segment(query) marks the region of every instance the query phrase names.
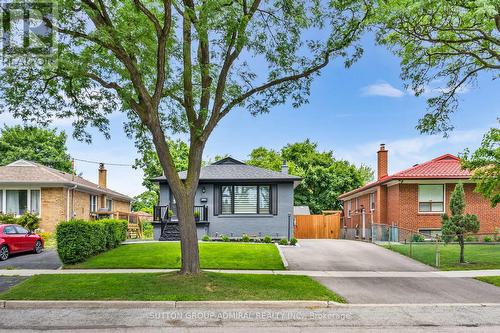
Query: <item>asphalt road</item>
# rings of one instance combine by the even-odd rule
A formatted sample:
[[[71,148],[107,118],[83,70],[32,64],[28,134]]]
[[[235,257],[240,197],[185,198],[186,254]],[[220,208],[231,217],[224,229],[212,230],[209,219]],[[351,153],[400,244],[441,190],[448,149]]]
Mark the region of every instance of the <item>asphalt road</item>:
[[[87,330],[99,332],[117,330],[124,332],[308,332],[358,332],[362,330],[372,332],[500,332],[500,306],[462,305],[429,305],[365,306],[345,305],[332,308],[319,309],[293,308],[274,309],[242,308],[212,309],[206,308],[167,309],[157,308],[135,308],[131,309],[103,308],[80,309],[74,308],[52,309],[0,309],[0,331],[52,330],[66,331]]]
[[[13,254],[5,261],[0,261],[0,276],[2,269],[57,269],[61,267],[62,263],[59,258],[56,250],[52,249],[45,249],[41,254],[25,253]]]
[[[381,303],[385,304],[402,303],[453,303],[500,302],[500,288],[470,278],[388,277],[316,277],[315,279],[333,291],[347,299],[348,303],[361,304],[370,304]],[[365,271],[384,272],[417,272],[434,271],[435,269],[404,256],[371,243],[343,240],[300,240],[300,247],[294,248],[283,248],[290,269],[297,270]]]

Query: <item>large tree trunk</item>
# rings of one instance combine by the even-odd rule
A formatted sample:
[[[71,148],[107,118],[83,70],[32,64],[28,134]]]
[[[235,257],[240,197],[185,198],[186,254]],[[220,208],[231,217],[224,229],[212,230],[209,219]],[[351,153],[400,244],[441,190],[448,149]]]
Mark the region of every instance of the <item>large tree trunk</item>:
[[[465,263],[464,256],[464,237],[462,234],[460,237],[459,235],[460,252],[460,263]]]
[[[181,269],[181,274],[197,274],[200,272],[199,255],[197,232],[196,224],[194,216],[194,197],[187,196],[176,200],[177,210],[177,214],[179,221],[181,244],[181,260],[182,264]]]

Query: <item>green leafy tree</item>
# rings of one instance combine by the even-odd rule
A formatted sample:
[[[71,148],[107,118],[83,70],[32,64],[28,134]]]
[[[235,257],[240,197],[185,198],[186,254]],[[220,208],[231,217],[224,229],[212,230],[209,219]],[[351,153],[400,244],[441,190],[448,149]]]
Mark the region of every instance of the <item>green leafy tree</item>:
[[[317,144],[305,139],[305,141],[286,145],[279,152],[261,147],[254,149],[250,154],[247,164],[265,168],[277,171],[281,170],[282,161],[285,160],[289,166],[289,173],[303,178],[302,183],[294,190],[294,205],[307,205],[313,213],[318,213],[324,210],[341,210],[341,202],[336,198],[341,194],[361,186],[373,178],[373,170],[366,166],[357,167],[345,161],[334,159],[332,151],[318,152]]]
[[[72,173],[72,161],[67,151],[66,142],[67,138],[64,132],[57,133],[56,130],[47,129],[30,126],[23,126],[17,125],[11,127],[5,126],[0,132],[0,165],[5,165],[20,159],[30,160],[65,172]]]
[[[450,200],[450,204],[451,216],[444,214],[442,218],[442,234],[446,242],[448,242],[456,237],[457,237],[460,247],[460,263],[465,263],[464,256],[465,238],[465,234],[470,233],[477,233],[480,227],[480,223],[476,215],[470,214],[464,214],[466,204],[465,201],[465,195],[463,185],[462,183],[458,183],[451,195]]]
[[[138,211],[146,212],[152,215],[153,215],[153,211],[154,207],[158,202],[158,193],[155,191],[146,191],[134,197],[134,200],[131,207],[133,212],[140,212]]]
[[[377,37],[378,42],[389,47],[397,55],[401,58],[402,77],[406,82],[406,87],[411,89],[417,96],[422,95],[428,96],[428,112],[420,121],[417,127],[420,131],[426,133],[447,132],[453,128],[450,119],[451,113],[457,109],[459,100],[458,94],[475,84],[479,73],[489,73],[495,78],[499,78],[500,62],[500,0],[447,1],[439,0],[384,0],[378,2],[379,6],[372,21],[379,26]],[[445,82],[445,86],[435,87],[436,82]]]
[[[157,184],[151,180],[154,178],[163,175],[163,170],[157,153],[154,148],[147,144],[139,148],[140,158],[136,158],[133,168],[139,168],[143,170],[144,176],[143,184],[149,191],[153,191],[158,193],[159,189]],[[183,171],[188,169],[189,147],[184,141],[178,139],[176,140],[167,140],[173,160],[175,165],[176,171]]]
[[[481,145],[477,150],[472,153],[468,150],[465,150],[461,157],[462,168],[471,170],[473,174],[472,179],[476,184],[475,191],[482,194],[485,198],[489,199],[494,208],[500,201],[500,128],[492,128],[483,138]]]
[[[181,272],[195,274],[200,272],[198,244],[194,214],[194,201],[205,144],[220,121],[235,108],[245,109],[253,115],[269,112],[274,106],[290,101],[295,108],[307,102],[313,78],[333,60],[342,61],[349,66],[362,55],[362,50],[357,43],[366,26],[366,22],[372,11],[371,0],[334,0],[330,1],[282,0],[271,1],[251,0],[232,1],[222,0],[126,0],[122,1],[58,0],[58,20],[46,16],[43,23],[57,31],[59,44],[53,62],[27,58],[24,66],[2,66],[0,76],[1,109],[23,119],[49,123],[52,119],[73,117],[74,136],[88,142],[91,138],[86,128],[92,125],[108,135],[109,115],[116,110],[127,112],[128,120],[127,129],[140,147],[145,141],[153,144],[177,204],[181,243]],[[189,154],[186,180],[181,182],[167,137],[181,133],[189,139]]]

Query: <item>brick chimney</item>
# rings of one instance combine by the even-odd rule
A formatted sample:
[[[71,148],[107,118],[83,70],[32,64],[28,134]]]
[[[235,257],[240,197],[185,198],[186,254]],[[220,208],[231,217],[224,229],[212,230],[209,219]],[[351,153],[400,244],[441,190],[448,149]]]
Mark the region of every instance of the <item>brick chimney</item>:
[[[99,165],[98,174],[98,183],[99,187],[104,188],[104,189],[107,188],[107,171],[105,168],[104,163],[100,163]]]
[[[377,166],[378,180],[388,175],[388,152],[385,148],[385,144],[380,144],[380,148],[378,152],[377,153]]]
[[[287,160],[283,160],[282,162],[281,171],[282,174],[287,174],[289,173],[289,169],[287,164],[286,161]]]

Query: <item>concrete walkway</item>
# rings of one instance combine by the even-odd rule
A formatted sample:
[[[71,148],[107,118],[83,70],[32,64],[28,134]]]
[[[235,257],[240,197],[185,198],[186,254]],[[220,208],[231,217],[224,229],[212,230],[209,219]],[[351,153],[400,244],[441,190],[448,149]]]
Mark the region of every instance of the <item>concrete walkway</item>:
[[[311,277],[362,278],[465,278],[485,276],[500,276],[500,269],[492,270],[450,271],[441,271],[419,272],[411,271],[407,272],[397,271],[335,271],[277,270],[232,270],[204,269],[204,271],[220,273],[235,274],[262,274],[285,275],[303,275]],[[10,269],[0,270],[0,276],[29,276],[51,274],[61,275],[68,274],[96,274],[131,273],[168,273],[178,271],[178,269],[69,269],[51,270],[45,269],[41,270],[33,269]]]

